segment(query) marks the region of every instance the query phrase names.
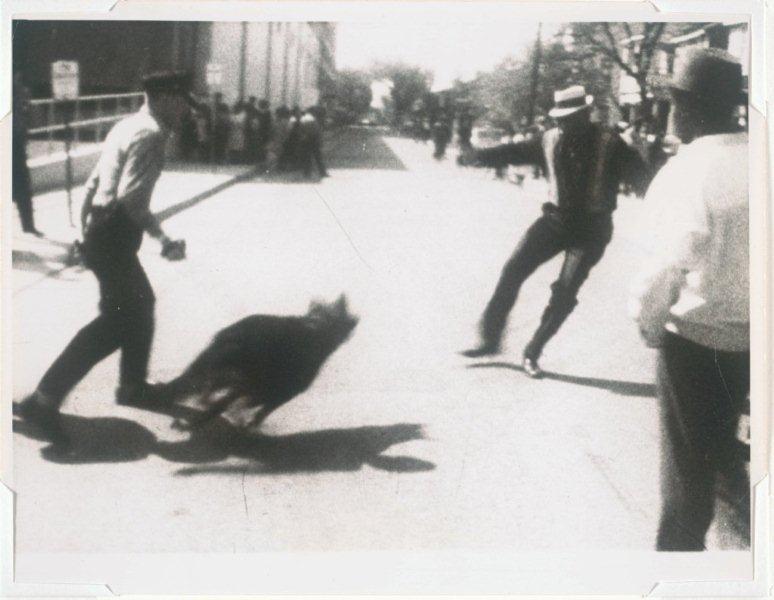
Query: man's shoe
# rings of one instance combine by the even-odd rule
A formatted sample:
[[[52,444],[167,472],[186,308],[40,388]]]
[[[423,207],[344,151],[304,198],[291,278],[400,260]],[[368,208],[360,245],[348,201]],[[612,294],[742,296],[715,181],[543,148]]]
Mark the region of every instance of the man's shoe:
[[[499,344],[493,343],[483,343],[477,347],[463,351],[459,354],[469,358],[477,358],[499,354],[501,349]]]
[[[32,425],[42,433],[46,439],[59,448],[69,447],[70,443],[69,437],[65,433],[63,428],[59,411],[55,408],[47,406],[38,401],[37,395],[33,393],[22,401],[13,405],[13,414],[19,417],[24,421]]]
[[[162,403],[162,391],[163,385],[154,383],[144,382],[135,384],[121,384],[116,390],[115,397],[118,404],[124,406],[151,409],[159,407]]]
[[[525,356],[523,357],[522,366],[524,371],[530,378],[537,379],[544,377],[544,371],[540,367],[538,363],[536,358],[532,358]]]

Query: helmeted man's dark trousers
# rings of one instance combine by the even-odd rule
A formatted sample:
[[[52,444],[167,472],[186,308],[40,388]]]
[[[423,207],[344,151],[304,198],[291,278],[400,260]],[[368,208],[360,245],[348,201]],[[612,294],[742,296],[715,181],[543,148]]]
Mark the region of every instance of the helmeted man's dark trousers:
[[[726,352],[708,348],[668,332],[659,353],[657,386],[660,403],[661,427],[661,483],[662,505],[657,541],[657,550],[696,551],[705,550],[705,537],[715,514],[716,500],[722,500],[729,509],[723,515],[729,518],[723,525],[724,531],[733,535],[738,546],[750,547],[750,487],[746,464],[749,459],[749,448],[737,439],[737,431],[740,415],[750,410],[747,404],[750,382],[750,352]]]
[[[551,286],[552,294],[538,328],[524,351],[525,356],[535,359],[539,358],[545,345],[556,333],[577,304],[577,294],[593,266],[599,262],[612,236],[612,220],[610,214],[590,215],[561,215],[549,205],[544,210],[544,214],[528,229],[504,267],[497,285],[484,313],[481,324],[481,338],[486,344],[499,345],[509,314],[515,303],[522,284],[537,268],[564,250],[565,258],[559,277]]]
[[[143,232],[126,214],[119,205],[108,208],[95,208],[90,226],[85,237],[83,251],[86,263],[98,279],[100,288],[99,316],[80,330],[44,375],[38,388],[50,398],[61,403],[66,396],[93,367],[116,350],[121,348],[120,381],[122,385],[143,383],[146,379],[154,327],[154,310],[155,298],[149,281],[137,257]]]

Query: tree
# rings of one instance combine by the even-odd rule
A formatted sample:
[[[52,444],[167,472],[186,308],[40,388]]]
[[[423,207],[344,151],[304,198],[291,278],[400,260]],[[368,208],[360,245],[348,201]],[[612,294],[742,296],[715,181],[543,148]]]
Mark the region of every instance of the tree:
[[[350,70],[343,70],[337,73],[335,82],[336,110],[335,119],[342,124],[351,124],[357,122],[369,111],[372,100],[371,81],[369,74],[360,71]]]
[[[529,97],[529,64],[514,57],[507,57],[490,72],[478,74],[471,86],[473,90],[471,94],[474,106],[481,108],[481,116],[496,127],[506,128],[526,117]]]
[[[374,79],[389,79],[392,83],[390,94],[390,106],[397,126],[401,125],[406,115],[410,114],[413,106],[418,100],[422,100],[429,91],[432,80],[431,73],[419,67],[399,62],[395,63],[376,63],[370,71]]]
[[[620,68],[622,72],[630,77],[637,83],[640,99],[642,116],[647,119],[651,116],[648,79],[658,47],[668,23],[660,22],[630,23],[604,23],[580,23],[573,25],[573,33],[578,44],[577,52],[581,54],[598,54],[607,58]]]

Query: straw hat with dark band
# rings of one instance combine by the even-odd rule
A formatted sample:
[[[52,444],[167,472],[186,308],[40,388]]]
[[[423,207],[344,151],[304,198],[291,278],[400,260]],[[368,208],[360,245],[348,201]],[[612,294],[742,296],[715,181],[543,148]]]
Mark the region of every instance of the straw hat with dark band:
[[[587,95],[584,86],[580,85],[576,85],[554,92],[554,106],[548,113],[551,118],[562,118],[586,108],[593,102],[593,96]]]

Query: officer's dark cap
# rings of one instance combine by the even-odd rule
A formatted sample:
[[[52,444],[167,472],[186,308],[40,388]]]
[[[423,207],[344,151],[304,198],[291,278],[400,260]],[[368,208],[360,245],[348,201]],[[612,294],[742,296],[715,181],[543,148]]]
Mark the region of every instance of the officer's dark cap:
[[[143,89],[146,93],[153,94],[178,94],[186,96],[189,94],[191,87],[191,75],[185,72],[173,71],[162,71],[147,74],[143,77],[142,84]]]

